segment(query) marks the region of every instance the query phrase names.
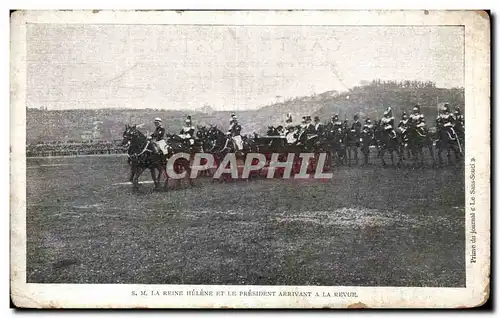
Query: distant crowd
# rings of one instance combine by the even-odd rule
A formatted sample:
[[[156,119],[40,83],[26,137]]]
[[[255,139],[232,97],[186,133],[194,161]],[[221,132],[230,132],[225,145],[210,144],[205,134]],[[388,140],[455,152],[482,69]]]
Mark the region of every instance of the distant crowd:
[[[94,155],[101,154],[119,154],[124,152],[124,148],[121,145],[121,140],[109,141],[97,140],[84,141],[86,142],[66,141],[38,142],[26,144],[26,157],[37,157],[60,156]]]

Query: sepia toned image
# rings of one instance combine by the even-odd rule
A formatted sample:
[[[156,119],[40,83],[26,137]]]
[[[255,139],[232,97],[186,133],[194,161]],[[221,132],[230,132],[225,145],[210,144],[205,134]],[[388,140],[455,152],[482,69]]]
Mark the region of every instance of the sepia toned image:
[[[19,11],[12,15],[12,60],[11,183],[15,199],[11,211],[12,254],[11,295],[19,307],[91,308],[101,307],[221,308],[474,307],[488,300],[489,264],[489,18],[486,12],[460,11],[267,11],[227,11],[99,12]]]

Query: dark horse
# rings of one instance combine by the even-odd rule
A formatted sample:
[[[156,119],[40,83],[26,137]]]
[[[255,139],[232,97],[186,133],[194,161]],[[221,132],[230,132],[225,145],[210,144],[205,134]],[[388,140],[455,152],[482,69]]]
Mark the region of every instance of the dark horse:
[[[146,168],[150,170],[153,181],[155,185],[155,190],[159,190],[162,175],[166,175],[164,188],[167,189],[168,183],[168,175],[166,169],[168,160],[175,152],[179,152],[179,147],[175,145],[169,145],[170,152],[165,155],[158,151],[158,147],[141,132],[137,129],[136,125],[131,126],[126,125],[123,135],[122,145],[128,144],[128,148],[127,153],[129,160],[131,170],[129,180],[133,185],[133,190],[138,190],[139,186],[139,178]],[[189,175],[191,170],[189,161],[182,158],[175,161],[174,170],[178,173],[185,171]],[[191,186],[193,181],[189,179]]]
[[[337,164],[341,164],[345,163],[347,158],[346,153],[346,145],[345,141],[346,137],[346,133],[342,127],[343,126],[335,126],[331,123],[327,123],[326,129],[324,137],[329,146],[330,154],[331,161],[336,161]]]
[[[228,153],[235,153],[237,157],[243,158],[244,159],[249,150],[250,147],[248,143],[248,139],[241,136],[243,143],[243,150],[237,150],[236,146],[233,140],[230,136],[219,130],[217,126],[213,126],[208,130],[207,137],[210,145],[208,151],[213,154],[216,159],[221,159]]]
[[[346,131],[345,138],[345,142],[347,153],[347,161],[349,166],[351,165],[352,155],[353,152],[354,154],[354,159],[357,166],[358,164],[358,146],[359,148],[362,140],[361,139],[360,132],[355,130],[356,129],[349,129]]]
[[[395,132],[389,130],[385,130],[382,125],[380,119],[374,126],[374,132],[375,140],[377,140],[378,146],[380,153],[380,158],[384,167],[386,164],[384,157],[385,153],[388,152],[390,153],[393,166],[395,165],[394,156],[395,152],[398,156],[398,161],[397,166],[401,165],[402,161],[401,153],[400,148],[399,136]]]
[[[364,128],[361,132],[360,137],[361,141],[360,150],[364,157],[364,165],[368,165],[369,163],[370,147],[373,143],[373,138],[374,138],[372,130],[368,128]]]
[[[437,137],[436,146],[438,154],[439,162],[441,164],[443,164],[442,156],[442,152],[446,150],[447,151],[448,163],[451,163],[451,151],[455,152],[455,159],[457,164],[463,155],[463,139],[461,139],[459,133],[458,135],[453,127],[445,127],[440,123],[438,121],[437,130]]]
[[[418,165],[423,166],[424,164],[424,154],[423,149],[427,148],[432,159],[432,164],[434,168],[435,164],[433,140],[430,133],[430,132],[422,127],[416,127],[415,125],[411,125],[408,129],[408,147],[411,152],[412,156],[414,160],[414,166]]]
[[[126,125],[123,135],[122,145],[128,145],[127,155],[131,170],[129,180],[133,185],[133,189],[137,190],[139,186],[138,179],[144,170],[149,169],[151,173],[151,176],[155,185],[155,190],[159,190],[161,174],[165,173],[166,165],[166,158],[156,151],[154,146],[150,140],[133,125],[133,126]]]

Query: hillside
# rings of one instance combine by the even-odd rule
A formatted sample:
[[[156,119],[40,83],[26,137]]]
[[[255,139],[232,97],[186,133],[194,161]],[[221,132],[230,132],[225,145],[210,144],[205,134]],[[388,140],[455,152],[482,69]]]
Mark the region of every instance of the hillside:
[[[360,114],[361,118],[369,117],[373,119],[379,118],[383,115],[383,111],[389,106],[393,109],[393,115],[399,120],[402,111],[410,112],[416,103],[420,104],[423,113],[427,119],[429,125],[433,125],[433,122],[437,115],[437,109],[436,105],[447,101],[452,107],[459,106],[463,111],[464,107],[464,90],[457,88],[450,89],[433,87],[399,87],[395,85],[383,85],[371,84],[363,86],[356,87],[344,93],[342,93],[327,101],[326,106],[317,111],[314,115],[318,115],[322,118],[328,118],[334,113],[338,113],[342,119],[346,116],[350,121],[354,114]]]
[[[353,88],[347,92],[339,93],[332,90],[318,95],[294,98],[283,102],[265,106],[255,110],[241,111],[236,113],[243,127],[243,133],[250,133],[254,131],[264,133],[268,125],[274,125],[283,124],[287,113],[291,113],[295,124],[299,123],[302,116],[306,115],[319,116],[325,122],[334,113],[339,113],[342,120],[345,116],[350,120],[355,113],[360,113],[362,118],[369,116],[374,119],[381,116],[386,106],[393,106],[395,118],[400,118],[400,111],[404,109],[410,110],[418,100],[431,126],[436,115],[436,103],[447,101],[454,105],[460,105],[463,110],[464,100],[464,89],[452,89],[438,88],[431,86],[418,87],[391,83],[373,82],[366,85]],[[196,111],[161,110],[153,109],[113,109],[52,111],[33,109],[27,109],[27,142],[62,140],[102,139],[109,140],[121,139],[125,124],[144,124],[143,132],[152,132],[154,128],[152,121],[154,117],[161,117],[167,130],[172,133],[180,131],[186,116],[191,115],[194,121],[194,125],[204,125],[211,124],[226,128],[231,114],[231,111],[217,111],[209,107],[204,107]]]

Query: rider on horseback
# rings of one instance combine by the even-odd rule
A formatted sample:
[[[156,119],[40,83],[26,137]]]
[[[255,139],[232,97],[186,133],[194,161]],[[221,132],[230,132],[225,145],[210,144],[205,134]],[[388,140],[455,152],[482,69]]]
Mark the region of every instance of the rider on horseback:
[[[185,141],[188,142],[189,146],[193,146],[194,144],[195,129],[192,125],[191,116],[187,116],[186,121],[185,119],[185,124],[179,134],[179,137]]]
[[[381,123],[385,132],[387,132],[390,137],[394,139],[395,137],[396,139],[396,133],[394,129],[394,118],[392,115],[392,111],[391,107],[388,107],[384,113],[384,117],[381,119]]]
[[[456,122],[455,125],[461,125],[459,126],[464,127],[464,117],[462,113],[461,112],[460,108],[457,106],[455,109],[454,114]]]
[[[425,121],[426,120],[422,117],[420,117],[416,126],[417,133],[421,134],[423,136],[427,135],[427,131],[428,131]]]
[[[166,141],[164,140],[165,134],[165,129],[162,125],[162,121],[161,118],[157,117],[154,120],[155,130],[147,139],[152,140],[153,148],[156,153],[163,153],[166,147]]]
[[[298,138],[296,127],[292,125],[289,125],[287,128],[285,136],[288,144],[295,144],[297,141],[297,136]]]
[[[454,128],[456,121],[456,119],[454,115],[450,112],[449,105],[448,103],[445,103],[442,108],[440,113],[436,120],[438,129],[447,131],[452,139],[455,139],[456,135]]]
[[[359,117],[357,114],[353,116],[354,121],[351,126],[351,133],[353,133],[355,137],[359,139],[360,133],[361,135],[362,125],[360,121],[359,122]],[[360,144],[360,141],[356,141],[356,144],[359,148]]]
[[[320,122],[320,120],[319,116],[315,116],[314,119],[314,125],[315,133],[320,136],[324,134],[325,129],[324,125]]]
[[[407,113],[404,111],[403,111],[401,119],[398,125],[399,131],[400,129],[401,134],[405,134],[406,132],[409,127],[409,119]]]
[[[339,130],[340,129],[341,131],[343,124],[342,126],[342,122],[339,120],[339,116],[338,114],[334,114],[331,118],[330,124],[332,125],[335,131]]]
[[[415,126],[418,124],[420,119],[424,119],[424,115],[421,113],[421,109],[419,104],[416,104],[413,109],[413,113],[409,115],[409,124]]]
[[[365,121],[365,125],[364,123],[363,129],[367,129],[372,130],[373,128],[373,124],[370,118],[366,118]]]
[[[235,114],[231,114],[230,126],[227,133],[232,139],[236,147],[236,150],[240,150],[239,151],[243,150],[243,141],[241,135],[241,130],[242,128],[240,124],[238,123],[237,118]]]
[[[368,118],[366,118],[364,123],[363,128],[361,132],[361,134],[371,136],[373,139],[373,125],[370,119]]]
[[[359,134],[362,128],[362,124],[361,123],[359,120],[359,116],[358,115],[354,115],[354,121],[351,126],[351,130]]]
[[[306,116],[306,120],[305,131],[306,134],[316,134],[315,124],[314,126],[312,123],[311,116]],[[318,119],[319,121],[319,118]]]

